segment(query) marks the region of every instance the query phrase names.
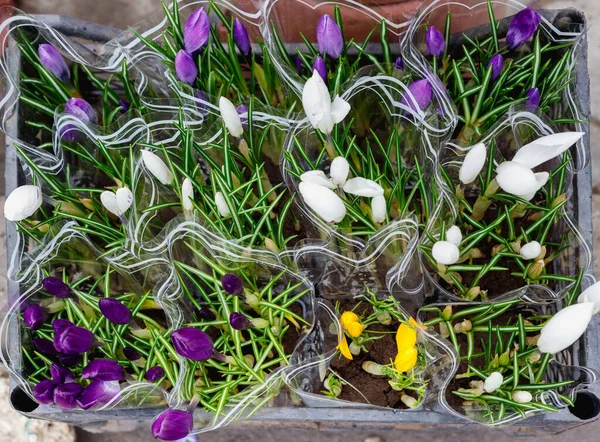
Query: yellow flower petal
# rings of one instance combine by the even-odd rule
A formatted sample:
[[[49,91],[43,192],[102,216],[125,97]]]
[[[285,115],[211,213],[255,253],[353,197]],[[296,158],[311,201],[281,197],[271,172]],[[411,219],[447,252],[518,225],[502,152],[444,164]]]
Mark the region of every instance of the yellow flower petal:
[[[354,338],[355,338],[359,337],[362,333],[364,329],[364,327],[361,323],[357,322],[353,322],[348,325],[347,330],[350,335]]]
[[[395,359],[394,364],[395,369],[399,372],[402,373],[410,371],[416,364],[417,360],[418,352],[415,347],[406,348],[399,352]]]
[[[397,331],[396,337],[396,341],[397,347],[399,352],[407,348],[414,347],[417,340],[417,336],[416,327],[402,323],[399,327]]]
[[[359,322],[359,318],[355,313],[350,311],[345,311],[341,316],[340,321],[342,325],[345,330],[348,330],[349,325],[352,323]]]
[[[340,342],[337,347],[337,349],[341,352],[344,357],[350,360],[353,360],[353,356],[351,352],[350,351],[347,341],[346,336],[343,336],[342,340]]]

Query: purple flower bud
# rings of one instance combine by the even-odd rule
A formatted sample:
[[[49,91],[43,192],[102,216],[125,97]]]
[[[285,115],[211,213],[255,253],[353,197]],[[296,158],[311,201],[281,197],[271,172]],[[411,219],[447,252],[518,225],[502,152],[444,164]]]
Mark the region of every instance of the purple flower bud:
[[[532,88],[526,93],[527,99],[524,103],[526,107],[527,106],[529,110],[533,110],[537,109],[540,103],[540,94],[538,88]]]
[[[81,377],[84,379],[88,379],[106,381],[119,381],[125,379],[125,370],[116,360],[102,359],[95,359],[88,364],[82,371]]]
[[[97,124],[97,117],[95,112],[91,105],[86,101],[80,98],[70,98],[65,105],[65,112],[81,121],[84,124]],[[77,142],[81,140],[82,134],[80,130],[76,128],[74,124],[68,123],[62,127],[60,133],[61,137],[70,142]]]
[[[52,327],[55,332],[57,332],[65,328],[75,326],[75,324],[68,320],[59,318],[52,321]]]
[[[198,75],[198,70],[195,62],[191,56],[188,52],[184,50],[180,50],[177,54],[174,61],[176,74],[177,78],[181,81],[188,84],[193,85]]]
[[[233,27],[233,37],[236,44],[240,50],[241,54],[248,55],[251,51],[251,46],[247,30],[243,23],[237,18],[235,17]]]
[[[229,273],[224,275],[221,279],[221,283],[223,288],[228,294],[236,296],[241,296],[244,292],[243,283],[240,278],[233,274]]]
[[[123,352],[126,358],[131,361],[135,361],[141,359],[141,355],[138,351],[131,347],[123,347]]]
[[[212,339],[204,332],[194,328],[188,327],[186,328],[178,329],[171,334],[171,339],[177,353],[186,358],[196,361],[205,361],[211,358],[214,351],[214,347]]]
[[[54,296],[61,298],[67,298],[72,295],[72,291],[70,287],[61,280],[57,278],[49,276],[42,280],[42,285],[45,291]]]
[[[342,54],[344,43],[340,27],[338,25],[329,15],[325,14],[319,20],[316,31],[319,51],[333,58],[337,58]]]
[[[404,70],[404,62],[402,58],[402,57],[399,56],[396,60],[395,63],[395,68],[399,70]]]
[[[174,441],[185,438],[193,430],[193,419],[192,415],[184,411],[172,409],[169,409],[162,412],[154,421],[151,427],[152,435],[155,439],[159,438],[166,441]]]
[[[207,321],[211,321],[215,319],[216,317],[214,313],[209,308],[205,306],[198,313],[198,317],[202,320]]]
[[[501,54],[495,54],[490,60],[488,64],[488,66],[492,66],[492,68],[491,81],[496,80],[501,73],[503,69],[503,58]]]
[[[433,26],[429,26],[426,32],[426,43],[428,55],[438,57],[443,54],[446,47],[446,43],[443,34],[439,31]]]
[[[41,353],[48,355],[54,355],[58,353],[53,344],[51,340],[40,338],[32,338],[32,342],[35,348]]]
[[[408,91],[403,96],[401,103],[406,106],[409,106],[413,111],[424,110],[427,108],[431,101],[432,93],[431,87],[427,79],[419,80],[412,83],[408,86]],[[416,107],[414,106],[416,101]]]
[[[319,56],[318,56],[314,59],[312,69],[314,71],[316,70],[323,80],[326,80],[327,72],[326,66],[325,62],[323,58]]]
[[[51,380],[43,380],[35,386],[33,391],[33,395],[36,400],[41,404],[54,404],[54,392],[55,386]]]
[[[126,113],[130,108],[130,103],[124,100],[120,100],[119,102],[119,106],[123,107],[122,108],[121,112],[124,113]]]
[[[31,305],[24,311],[23,316],[24,324],[28,327],[34,330],[41,328],[45,321],[47,316],[44,308],[38,305]]]
[[[164,377],[165,375],[164,369],[160,366],[154,366],[147,371],[145,375],[146,380],[150,382],[154,383],[158,381]]]
[[[191,14],[186,23],[184,31],[184,46],[186,51],[190,54],[195,54],[207,43],[210,33],[210,24],[208,16],[204,8],[199,8]]]
[[[120,386],[118,381],[106,381],[96,380],[83,389],[76,402],[79,407],[85,410],[106,405],[114,399],[119,400]]]
[[[66,367],[73,367],[81,363],[82,359],[81,355],[59,355],[59,360],[62,365]]]
[[[297,72],[300,76],[302,73],[303,67],[303,63],[302,58],[298,55],[297,55],[295,60],[296,70],[297,68]]]
[[[229,321],[232,328],[238,330],[245,330],[251,327],[251,323],[244,314],[237,312],[232,312],[229,317]]]
[[[95,340],[94,334],[90,331],[80,327],[73,325],[62,327],[56,331],[54,337],[54,346],[60,353],[69,354],[77,354],[84,353],[90,350]]]
[[[83,389],[81,385],[77,383],[65,383],[67,384],[58,385],[54,390],[54,401],[59,408],[68,410],[73,409],[77,407],[76,401]]]
[[[49,44],[40,44],[38,47],[38,55],[43,66],[54,75],[63,82],[68,82],[70,75],[68,67],[62,54],[53,46]]]
[[[75,382],[75,378],[73,374],[69,369],[54,363],[49,366],[49,368],[52,379],[55,385],[62,385],[62,384]]]
[[[527,7],[516,14],[513,18],[509,26],[506,36],[506,41],[509,49],[514,50],[523,45],[536,31],[541,20],[540,14],[536,11],[529,7]]]
[[[115,324],[128,324],[132,318],[132,314],[128,307],[127,307],[120,301],[116,299],[112,298],[102,298],[99,302],[99,307],[103,315],[111,322]]]

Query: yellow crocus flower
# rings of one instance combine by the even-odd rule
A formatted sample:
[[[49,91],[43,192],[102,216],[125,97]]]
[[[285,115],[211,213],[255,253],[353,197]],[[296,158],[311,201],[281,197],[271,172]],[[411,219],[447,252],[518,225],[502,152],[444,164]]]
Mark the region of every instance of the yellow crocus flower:
[[[359,318],[355,313],[350,311],[345,311],[341,316],[340,321],[344,329],[347,330],[350,324],[354,323],[359,322]]]
[[[408,347],[400,351],[396,357],[394,362],[394,366],[397,371],[401,373],[404,373],[409,371],[416,365],[417,361],[418,351],[413,345],[412,347]]]
[[[399,352],[404,349],[415,346],[417,339],[417,334],[416,327],[403,323],[399,327],[396,334],[396,341],[397,347]]]
[[[362,333],[364,329],[364,326],[359,322],[351,322],[346,329],[350,336],[354,338],[355,338],[359,337]]]

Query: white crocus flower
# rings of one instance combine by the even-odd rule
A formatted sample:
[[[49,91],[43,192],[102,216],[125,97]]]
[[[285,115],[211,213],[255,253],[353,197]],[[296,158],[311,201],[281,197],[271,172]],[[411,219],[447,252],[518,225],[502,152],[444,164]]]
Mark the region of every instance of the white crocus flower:
[[[116,216],[120,216],[121,214],[117,204],[116,194],[114,192],[106,190],[108,191],[103,191],[100,195],[100,200],[102,204],[108,211]]]
[[[326,134],[331,133],[334,125],[340,122],[346,117],[350,110],[350,105],[344,100],[337,95],[332,103],[330,97],[327,87],[318,72],[315,69],[311,78],[307,80],[303,88],[302,99],[304,110],[312,126],[317,129]]]
[[[337,186],[343,186],[347,179],[349,172],[349,164],[347,160],[343,156],[338,156],[331,161],[330,171],[331,181]]]
[[[33,215],[40,207],[43,201],[41,188],[39,186],[31,185],[25,185],[15,188],[6,199],[4,207],[4,212],[5,218],[11,221],[21,221]]]
[[[371,217],[374,223],[382,223],[385,221],[387,212],[386,205],[386,201],[384,195],[379,195],[372,198],[371,203]]]
[[[219,212],[220,215],[225,218],[231,215],[231,213],[225,199],[223,194],[220,191],[215,193],[215,203]]]
[[[327,222],[338,222],[342,221],[346,213],[346,209],[343,201],[337,194],[330,189],[313,183],[305,182],[299,183],[299,190],[302,197],[307,206],[315,212],[320,217]]]
[[[533,259],[539,256],[542,252],[542,248],[539,242],[535,241],[531,241],[520,248],[520,254],[524,259],[529,260]]]
[[[453,244],[458,247],[460,244],[462,240],[462,234],[459,227],[454,225],[454,226],[450,227],[446,232],[446,241],[447,241]]]
[[[347,193],[363,197],[372,197],[384,195],[384,191],[382,187],[374,181],[360,177],[356,177],[346,181],[342,189]]]
[[[194,196],[194,192],[192,183],[189,178],[185,178],[182,184],[181,189],[181,202],[183,207],[185,211],[190,211],[193,209],[193,205],[192,200]]]
[[[492,393],[501,387],[504,379],[502,374],[496,371],[492,373],[485,379],[483,388],[486,393]]]
[[[577,142],[584,134],[583,132],[563,132],[542,137],[524,146],[516,152],[512,160],[532,169],[545,162],[560,155]]]
[[[451,265],[457,262],[460,256],[459,248],[454,244],[448,241],[437,241],[433,246],[432,251],[432,255],[435,260],[438,264],[447,265]]]
[[[517,162],[511,161],[507,161],[498,166],[496,180],[499,186],[506,192],[513,195],[518,196],[526,200],[532,199],[536,192],[545,185],[549,176],[547,172],[534,173],[530,168]]]
[[[310,183],[333,189],[336,187],[327,177],[323,171],[319,170],[312,170],[304,173],[300,176],[302,182]]]
[[[227,129],[232,136],[236,138],[240,138],[243,133],[243,126],[241,120],[241,118],[232,102],[225,97],[221,96],[219,100],[219,107],[222,118],[225,124]]]
[[[133,202],[133,195],[131,191],[128,187],[123,187],[116,190],[116,198],[117,206],[121,213],[125,213],[131,206]]]
[[[522,403],[528,403],[532,401],[533,397],[531,393],[527,391],[521,390],[516,390],[512,392],[512,398],[515,402]]]
[[[487,149],[483,143],[478,143],[470,148],[470,149],[464,158],[463,163],[459,171],[459,179],[464,185],[472,183],[478,176],[485,164],[487,153]]]
[[[118,188],[116,192],[109,191],[105,191],[100,194],[100,199],[103,206],[111,213],[121,218],[124,223],[125,219],[123,216],[131,206],[133,202],[133,195],[130,189],[126,187]]]
[[[600,281],[595,283],[589,287],[580,294],[578,298],[578,303],[583,303],[590,302],[595,304],[593,314],[600,312]]]
[[[154,176],[164,185],[170,185],[173,180],[173,175],[171,171],[168,167],[162,160],[162,159],[155,154],[147,150],[142,150],[142,159],[145,166],[150,172]]]
[[[569,347],[581,337],[586,330],[594,311],[596,305],[592,302],[585,302],[571,305],[561,310],[550,319],[542,329],[537,344],[540,352],[554,354],[559,352]]]

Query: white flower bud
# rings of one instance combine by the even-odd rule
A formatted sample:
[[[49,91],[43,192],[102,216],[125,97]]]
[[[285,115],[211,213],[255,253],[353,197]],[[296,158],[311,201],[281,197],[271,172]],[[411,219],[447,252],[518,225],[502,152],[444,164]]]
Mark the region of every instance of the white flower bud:
[[[193,210],[193,205],[192,200],[194,196],[193,186],[191,180],[186,177],[182,184],[181,189],[181,200],[184,210],[189,211]]]
[[[33,215],[40,207],[43,201],[41,188],[34,185],[25,185],[15,188],[6,199],[4,207],[4,212],[5,218],[11,221],[21,221]]]
[[[382,223],[385,221],[387,212],[386,204],[386,200],[383,195],[379,195],[372,198],[371,203],[371,217],[374,223]]]
[[[533,398],[530,392],[526,391],[522,391],[516,390],[512,392],[512,398],[515,402],[522,403],[527,403],[531,402]]]
[[[596,282],[581,293],[578,298],[578,303],[582,303],[591,302],[595,304],[593,314],[600,312],[600,282]]]
[[[453,244],[458,247],[460,244],[462,240],[462,234],[459,227],[454,225],[454,226],[450,227],[446,232],[446,241],[447,241]]]
[[[337,186],[343,186],[347,179],[349,172],[349,164],[347,160],[341,156],[337,156],[331,163],[330,170],[330,174],[332,182]]]
[[[457,262],[460,256],[459,248],[454,244],[450,242],[446,241],[437,241],[433,246],[432,251],[432,255],[438,264],[447,265],[451,265]]]
[[[231,213],[222,192],[216,192],[215,197],[215,203],[216,205],[220,215],[224,218],[228,217],[232,214]]]
[[[528,260],[533,259],[539,256],[542,252],[542,248],[538,241],[532,241],[522,246],[520,250],[520,254],[523,258]]]
[[[561,310],[552,317],[546,324],[541,331],[537,344],[540,352],[555,354],[569,347],[581,337],[586,330],[591,319],[595,307],[594,303],[586,302],[588,303],[574,304],[569,306]]]
[[[219,109],[223,120],[227,129],[232,136],[236,138],[240,138],[243,133],[243,126],[241,120],[241,118],[232,102],[225,97],[221,96],[219,100]]]
[[[499,372],[493,372],[485,379],[484,384],[484,389],[486,393],[492,393],[501,387],[504,379],[502,374]]]
[[[469,184],[475,180],[481,171],[485,163],[487,152],[485,145],[482,143],[478,143],[470,148],[468,152],[465,156],[459,172],[459,179],[464,185]]]
[[[173,175],[171,171],[161,158],[155,154],[147,150],[142,150],[142,159],[145,166],[151,174],[157,178],[162,184],[166,185],[170,185],[173,180]]]

